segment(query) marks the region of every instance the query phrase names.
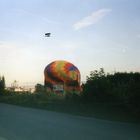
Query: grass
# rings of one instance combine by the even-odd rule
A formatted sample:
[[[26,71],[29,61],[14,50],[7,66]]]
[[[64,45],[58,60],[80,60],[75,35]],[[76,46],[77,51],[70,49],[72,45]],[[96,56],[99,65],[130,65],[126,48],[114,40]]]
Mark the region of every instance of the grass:
[[[25,93],[20,94],[18,93],[7,93],[5,94],[0,96],[0,102],[11,104],[18,105],[26,107],[30,107],[48,110],[66,113],[74,115],[78,115],[82,116],[99,118],[100,119],[104,119],[113,121],[132,122],[140,122],[138,117],[134,114],[124,108],[121,104],[119,105],[115,103],[111,103],[95,102],[91,103],[85,102],[81,100],[69,98],[68,99],[63,96],[59,96],[55,94],[51,94],[51,96],[46,95],[48,94],[42,93],[35,94]]]

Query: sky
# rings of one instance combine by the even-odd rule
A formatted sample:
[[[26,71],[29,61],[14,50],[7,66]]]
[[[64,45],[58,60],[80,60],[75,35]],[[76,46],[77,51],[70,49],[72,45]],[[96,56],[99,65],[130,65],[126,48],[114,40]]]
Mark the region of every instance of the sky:
[[[81,73],[81,80],[84,81],[91,71],[98,70],[103,67],[106,72],[112,73],[116,71],[123,72],[140,72],[140,0],[65,0],[4,0],[0,0],[0,75],[4,75],[6,80],[6,85],[10,85],[15,80],[21,83],[44,83],[44,70],[47,65],[53,61],[58,60],[65,60],[70,62],[77,66]],[[48,38],[43,35],[47,32],[51,32],[51,36]]]

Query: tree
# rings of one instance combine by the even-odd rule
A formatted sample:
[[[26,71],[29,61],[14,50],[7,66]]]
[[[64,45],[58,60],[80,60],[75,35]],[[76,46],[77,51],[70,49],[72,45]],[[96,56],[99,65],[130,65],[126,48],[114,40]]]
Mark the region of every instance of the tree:
[[[1,77],[0,75],[0,93],[4,93],[3,92],[5,89],[5,80],[4,76]]]
[[[83,87],[83,93],[85,98],[89,100],[95,100],[99,99],[100,100],[105,100],[103,99],[107,100],[109,97],[108,98],[109,94],[109,85],[110,87],[109,81],[106,77],[108,76],[105,73],[103,68],[99,68],[101,69],[99,71],[95,70],[90,72],[90,76],[87,76],[87,80]]]
[[[40,84],[36,84],[35,87],[35,92],[44,92],[44,86]]]
[[[2,85],[3,91],[5,88],[5,78],[6,77],[2,76]]]

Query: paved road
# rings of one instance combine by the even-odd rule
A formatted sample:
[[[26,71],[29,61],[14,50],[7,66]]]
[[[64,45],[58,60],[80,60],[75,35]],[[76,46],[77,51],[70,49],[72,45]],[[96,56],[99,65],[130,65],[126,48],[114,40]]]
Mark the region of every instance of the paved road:
[[[0,103],[0,140],[140,140],[140,124],[123,123],[117,122],[105,121],[107,120],[102,120],[91,118],[75,116],[65,114],[42,110],[20,107],[11,105],[3,104]]]

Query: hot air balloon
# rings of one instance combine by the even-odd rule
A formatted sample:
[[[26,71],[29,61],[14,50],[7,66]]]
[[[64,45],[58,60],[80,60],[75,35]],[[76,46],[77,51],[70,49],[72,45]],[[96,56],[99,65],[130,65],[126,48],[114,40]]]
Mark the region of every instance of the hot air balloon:
[[[77,67],[72,64],[72,63],[62,60],[59,60],[55,61],[47,65],[44,71],[44,78],[45,76],[44,81],[45,87],[49,88],[54,91],[80,91],[80,72]]]

